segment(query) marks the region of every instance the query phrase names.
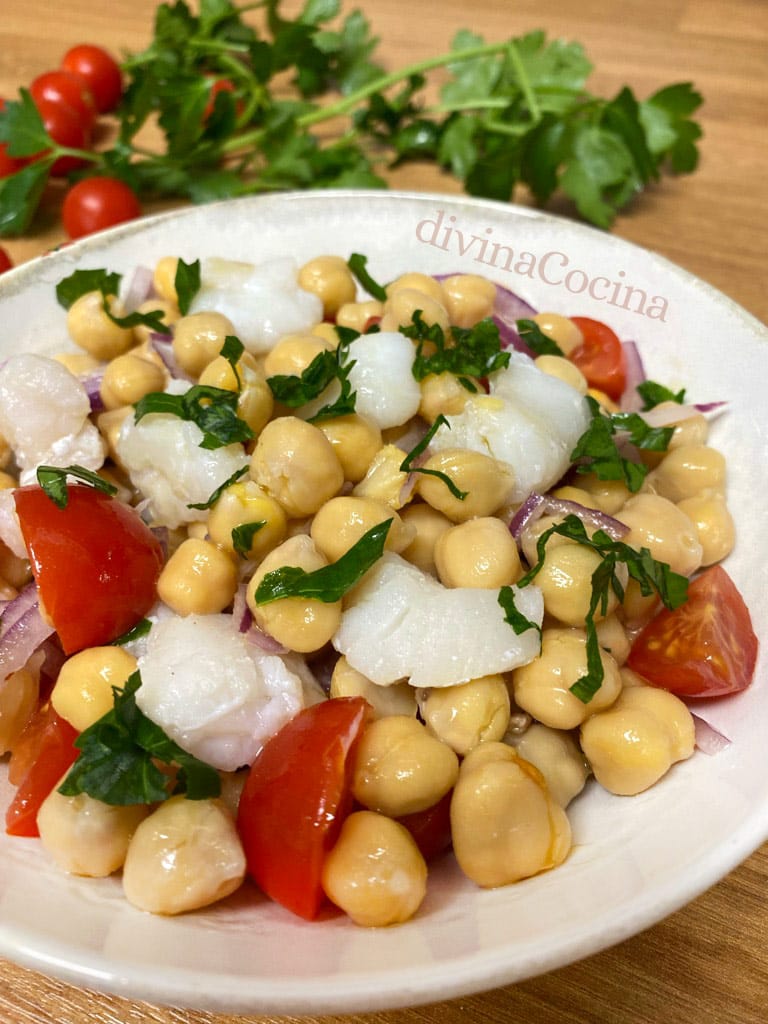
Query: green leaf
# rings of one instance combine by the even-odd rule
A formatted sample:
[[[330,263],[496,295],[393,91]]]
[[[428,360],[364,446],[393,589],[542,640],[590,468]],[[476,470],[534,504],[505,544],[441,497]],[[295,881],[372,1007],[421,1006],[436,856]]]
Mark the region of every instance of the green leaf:
[[[65,309],[69,309],[77,299],[90,292],[99,291],[103,295],[116,295],[119,289],[121,278],[120,274],[101,268],[76,270],[72,274],[58,282],[56,286],[56,295],[58,303]]]
[[[193,300],[200,288],[201,282],[200,259],[196,260],[189,264],[185,263],[182,259],[178,259],[174,280],[174,286],[177,294],[179,311],[184,317],[188,313]]]
[[[241,390],[242,385],[238,370],[238,363],[246,349],[240,339],[233,335],[227,335],[224,343],[220,351],[220,355],[227,360],[231,367],[236,379],[238,386],[238,390]]]
[[[358,332],[348,331],[343,337],[335,351],[320,351],[300,375],[274,375],[266,380],[276,400],[291,408],[298,408],[318,398],[335,379],[340,385],[340,394],[334,401],[322,407],[308,421],[313,423],[353,413],[356,405],[356,393],[352,391],[349,375],[356,362],[346,362],[349,344],[359,336]]]
[[[302,597],[319,600],[325,603],[333,603],[339,600],[355,586],[382,555],[392,520],[389,519],[372,527],[343,555],[335,562],[309,573],[298,567],[286,566],[266,574],[256,588],[255,601],[259,605],[285,598]]]
[[[611,189],[627,182],[634,188],[635,165],[631,154],[622,138],[604,128],[592,125],[580,125],[576,130],[572,151],[560,180],[560,186],[575,202],[580,213],[600,226],[608,227],[612,221],[618,205],[612,198]]]
[[[440,427],[445,426],[450,430],[450,424],[444,415],[440,414],[420,442],[406,455],[399,468],[401,472],[412,473],[418,473],[435,477],[441,480],[448,488],[451,494],[458,500],[465,500],[469,492],[462,491],[448,475],[440,471],[413,466],[414,460],[424,453]]]
[[[231,532],[231,536],[234,549],[240,556],[247,559],[249,557],[253,542],[254,537],[266,524],[266,520],[258,520],[252,522],[241,524],[233,528]]]
[[[54,160],[50,158],[33,162],[12,175],[0,180],[0,237],[13,237],[24,234],[32,222],[45,189]]]
[[[58,791],[66,796],[76,796],[84,792],[93,798],[114,806],[127,806],[160,802],[175,794],[185,793],[188,799],[203,799],[220,795],[221,784],[218,772],[182,749],[137,707],[135,695],[141,684],[139,672],[133,672],[122,689],[113,686],[114,701],[113,708],[79,735],[74,744],[81,752]],[[156,766],[156,761],[179,768],[173,789],[169,786],[169,777]]]
[[[576,472],[581,473],[594,473],[600,480],[616,480],[623,481],[632,493],[638,492],[648,471],[646,466],[625,457],[619,450],[616,439],[616,427],[611,416],[604,415],[595,399],[590,396],[586,396],[593,417],[586,431],[579,439],[570,456],[571,462],[576,464]]]
[[[133,642],[149,634],[152,628],[152,623],[150,619],[146,618],[142,618],[135,626],[110,642],[111,646],[123,646]]]
[[[387,295],[385,288],[373,279],[367,269],[367,257],[358,253],[353,253],[349,258],[347,262],[349,268],[351,272],[365,290],[375,299],[385,303]]]
[[[541,637],[541,627],[536,623],[530,620],[517,609],[515,602],[514,591],[511,586],[504,586],[500,588],[498,596],[498,602],[504,611],[505,621],[511,625],[516,635],[520,635],[532,629],[536,630]]]
[[[249,466],[244,466],[237,470],[212,492],[206,501],[198,503],[192,503],[187,505],[188,508],[196,510],[207,510],[213,507],[222,495],[225,490],[240,479],[249,472]]]
[[[639,118],[645,132],[649,150],[654,154],[657,164],[668,158],[674,173],[690,173],[697,167],[699,157],[697,143],[702,134],[700,126],[690,118],[702,103],[702,97],[689,82],[672,84],[659,90],[639,105]]]
[[[64,468],[46,465],[40,465],[35,472],[39,484],[46,495],[58,508],[65,509],[68,503],[68,492],[66,480],[69,475],[95,489],[111,496],[117,494],[117,487],[111,484],[97,474],[79,465],[71,465]]]
[[[550,338],[544,333],[535,321],[528,319],[521,319],[516,321],[517,330],[521,339],[531,350],[536,356],[545,355],[565,356],[562,349]]]
[[[5,143],[8,155],[14,157],[24,157],[33,156],[56,145],[46,130],[41,116],[29,91],[21,88],[19,101],[7,101],[0,113],[0,142]]]
[[[680,404],[685,403],[685,388],[677,392],[673,392],[665,386],[651,380],[646,380],[637,385],[636,390],[643,401],[643,411],[647,411],[664,402],[674,402]]]
[[[451,327],[451,345],[438,324],[427,325],[419,311],[413,313],[411,324],[399,326],[401,332],[416,342],[416,353],[412,367],[412,374],[417,381],[422,381],[427,375],[448,372],[458,377],[467,389],[473,392],[477,390],[466,377],[484,377],[509,365],[510,353],[502,349],[498,325],[490,318],[483,319],[471,328]]]
[[[174,395],[161,392],[148,393],[135,404],[135,423],[150,414],[169,414],[196,424],[204,434],[199,446],[210,451],[235,443],[243,443],[253,438],[253,431],[237,414],[238,397],[237,393],[205,385],[195,385],[182,395]]]

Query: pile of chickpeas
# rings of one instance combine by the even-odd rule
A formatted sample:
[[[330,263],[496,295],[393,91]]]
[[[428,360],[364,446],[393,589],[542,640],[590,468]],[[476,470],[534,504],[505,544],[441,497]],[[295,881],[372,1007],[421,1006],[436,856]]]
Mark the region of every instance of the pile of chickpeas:
[[[569,687],[586,672],[586,626],[597,553],[554,534],[535,582],[543,592],[545,614],[540,655],[522,668],[439,689],[416,690],[405,681],[389,687],[375,686],[340,655],[332,672],[329,697],[364,696],[373,712],[354,755],[352,791],[361,809],[347,818],[325,864],[322,883],[329,898],[361,925],[380,926],[406,920],[418,910],[428,884],[426,862],[401,818],[427,811],[449,797],[452,847],[461,869],[480,887],[503,886],[561,864],[573,845],[566,809],[591,775],[612,794],[633,795],[649,787],[694,750],[694,723],[682,701],[623,668],[634,635],[659,607],[630,579],[622,602],[613,594],[598,624],[605,681],[589,704],[576,699]],[[325,319],[308,333],[283,337],[265,357],[242,354],[236,373],[219,351],[234,326],[219,312],[180,315],[174,284],[176,258],[164,256],[153,269],[156,294],[140,310],[162,309],[178,366],[195,381],[238,392],[238,413],[254,431],[247,478],[228,486],[204,519],[172,531],[170,552],[158,584],[159,598],[178,616],[226,612],[247,573],[247,604],[258,627],[287,648],[311,658],[325,652],[340,623],[344,603],[295,598],[257,605],[254,591],[266,573],[290,564],[311,572],[335,561],[374,525],[392,519],[386,546],[451,588],[497,588],[517,582],[535,556],[536,538],[557,520],[544,516],[526,531],[520,551],[507,526],[515,510],[505,504],[510,472],[487,456],[457,448],[430,458],[425,467],[442,470],[470,497],[461,503],[436,478],[420,474],[412,487],[399,465],[413,444],[413,422],[385,432],[356,412],[313,425],[275,403],[266,378],[276,374],[300,375],[316,355],[339,344],[334,323],[361,331],[376,317],[385,331],[409,322],[417,309],[428,324],[470,326],[493,312],[495,285],[475,275],[457,275],[444,280],[409,272],[388,286],[386,301],[358,300],[355,282],[342,258],[324,255],[300,267],[299,283],[322,299]],[[167,915],[202,907],[232,892],[245,878],[245,861],[234,822],[242,772],[225,776],[222,798],[195,802],[178,796],[155,809],[108,807],[83,795],[71,799],[53,791],[39,815],[42,842],[68,872],[99,877],[122,869],[127,898],[140,908]],[[650,470],[640,494],[590,475],[570,475],[552,493],[618,518],[629,528],[624,540],[687,576],[725,557],[735,538],[725,498],[725,460],[708,442],[706,417],[695,415],[678,422],[667,454],[646,454]],[[117,435],[139,398],[165,387],[170,377],[143,327],[121,329],[104,315],[100,294],[82,296],[68,311],[68,331],[80,352],[59,357],[76,375],[102,370],[103,411],[95,417],[110,454],[104,473],[131,502],[140,500],[121,467]],[[111,707],[111,691],[136,669],[136,658],[117,646],[84,650],[66,661],[51,697],[55,710],[80,731]],[[457,414],[471,394],[446,372],[421,382],[420,432],[441,413]],[[542,313],[536,323],[568,354],[581,340],[575,323],[555,313]],[[541,356],[536,365],[587,394],[586,379],[568,358]],[[232,530],[257,520],[264,522],[243,558],[233,547]],[[0,569],[4,594],[23,584],[25,569],[5,556]],[[607,410],[611,399],[590,391]],[[3,474],[2,486],[16,486],[12,475]]]

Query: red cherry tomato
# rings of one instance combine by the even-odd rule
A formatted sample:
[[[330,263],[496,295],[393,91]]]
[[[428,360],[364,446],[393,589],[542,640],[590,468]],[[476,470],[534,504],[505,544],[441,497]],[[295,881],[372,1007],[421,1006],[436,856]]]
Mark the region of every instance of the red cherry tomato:
[[[104,493],[87,486],[69,485],[67,507],[59,509],[38,486],[27,486],[14,491],[16,509],[43,607],[58,634],[65,653],[70,654],[87,647],[107,644],[136,624],[149,610],[156,599],[156,584],[163,562],[163,554],[159,542],[133,509]]]
[[[606,395],[615,400],[620,398],[626,386],[626,360],[621,342],[616,334],[606,325],[599,321],[584,317],[570,317],[583,334],[583,344],[570,353],[569,358],[583,373],[590,387],[603,391]]]
[[[2,247],[0,247],[0,274],[12,268],[13,264],[11,259],[6,250]]]
[[[37,817],[40,806],[64,774],[77,758],[79,751],[73,746],[78,733],[68,722],[58,716],[50,705],[45,705],[33,718],[20,738],[19,751],[15,747],[12,755],[13,777],[19,779],[17,791],[6,813],[6,833],[18,836],[39,836]]]
[[[7,145],[4,143],[0,143],[0,179],[7,177],[19,170],[23,167],[26,161],[24,159],[10,156],[7,151]],[[5,108],[5,100],[0,96],[0,112]]]
[[[118,179],[97,176],[84,179],[72,186],[65,197],[62,209],[62,218],[65,229],[70,238],[75,239],[112,226],[137,218],[141,215],[141,208],[137,197],[130,187]]]
[[[758,644],[745,601],[722,566],[712,566],[689,584],[687,602],[673,611],[663,610],[639,633],[628,656],[628,666],[651,683],[683,697],[716,697],[739,692],[749,685],[754,674]]]
[[[94,99],[87,84],[81,77],[66,70],[53,70],[38,76],[32,83],[29,91],[38,108],[41,103],[56,103],[65,105],[73,110],[90,131],[96,116],[96,108]]]
[[[67,51],[62,60],[62,67],[68,71],[80,76],[87,84],[94,98],[97,110],[101,113],[110,112],[117,106],[122,94],[122,78],[119,66],[109,53],[100,47],[88,44],[80,44]]]
[[[316,916],[325,899],[320,881],[324,859],[351,807],[351,754],[370,713],[370,707],[363,698],[334,698],[303,710],[269,740],[251,767],[240,799],[237,824],[246,855],[249,874],[267,895],[297,915],[310,920]]]
[[[53,140],[62,146],[79,149],[87,149],[90,145],[90,125],[86,124],[73,109],[62,103],[43,100],[36,104],[46,130]],[[62,156],[55,161],[51,170],[52,175],[63,176],[85,164],[86,160],[73,156]]]

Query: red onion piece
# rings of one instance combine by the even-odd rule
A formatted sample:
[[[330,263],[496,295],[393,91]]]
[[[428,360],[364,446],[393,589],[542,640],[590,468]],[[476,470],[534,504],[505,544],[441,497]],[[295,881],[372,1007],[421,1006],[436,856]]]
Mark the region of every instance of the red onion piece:
[[[0,625],[0,642],[10,630],[23,616],[28,610],[38,604],[38,595],[36,585],[30,581],[11,601],[7,602]]]
[[[625,355],[626,375],[626,386],[619,403],[621,410],[627,412],[639,412],[643,404],[642,399],[637,390],[637,386],[647,379],[644,367],[638,346],[635,341],[623,341],[622,346]]]
[[[103,368],[80,378],[80,382],[84,389],[89,400],[92,413],[99,413],[105,410],[104,404],[101,395],[101,386],[104,373]]]
[[[704,753],[708,755],[715,755],[730,745],[732,741],[695,713],[691,712],[695,728],[695,744]]]
[[[0,680],[4,680],[11,674],[24,667],[31,656],[54,632],[54,628],[44,621],[41,615],[35,585],[30,583],[11,604],[6,611],[0,631]],[[32,588],[34,601],[30,604],[29,588]]]
[[[495,282],[496,290],[496,300],[492,317],[499,329],[502,348],[512,348],[532,357],[535,353],[520,339],[515,322],[519,319],[529,319],[536,315],[536,310],[524,299],[509,289]],[[464,271],[457,271],[452,273],[438,274],[434,275],[435,279],[442,282],[448,278],[460,275]]]
[[[137,266],[134,271],[124,295],[123,302],[126,314],[136,311],[141,304],[151,297],[153,288],[153,272],[149,267]]]
[[[640,413],[643,419],[652,427],[664,427],[679,423],[698,415],[702,414],[703,410],[699,406],[690,404],[665,403]],[[708,404],[718,410],[728,403],[722,402]]]
[[[243,636],[245,640],[262,651],[269,654],[286,654],[290,650],[273,637],[262,630],[256,625],[251,612],[247,605],[246,598],[247,587],[242,583],[237,589],[233,603],[232,617],[237,629]]]
[[[619,540],[629,532],[629,526],[601,511],[583,505],[579,503],[533,492],[518,510],[510,523],[509,528],[514,538],[519,542],[525,530],[543,515],[575,515],[589,528],[602,530],[614,540]]]
[[[153,331],[149,336],[151,345],[162,361],[172,378],[192,382],[194,379],[181,368],[173,352],[172,346],[173,338],[172,334],[161,334]]]

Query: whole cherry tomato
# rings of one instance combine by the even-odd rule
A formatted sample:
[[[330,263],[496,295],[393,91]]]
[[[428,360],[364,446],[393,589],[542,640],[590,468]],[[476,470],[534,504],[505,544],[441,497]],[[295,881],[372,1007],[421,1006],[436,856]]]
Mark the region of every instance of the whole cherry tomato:
[[[717,697],[741,691],[749,685],[754,674],[758,645],[746,604],[725,570],[720,566],[712,566],[689,584],[687,601],[673,611],[663,610],[643,629],[633,644],[627,662],[628,666],[652,684],[683,697]]]
[[[48,135],[59,145],[77,149],[87,149],[90,145],[90,125],[86,124],[74,110],[62,103],[43,100],[36,104]],[[65,176],[71,171],[83,166],[87,161],[79,157],[66,155],[60,157],[54,162],[50,173],[55,176]],[[43,152],[37,156],[44,156]]]
[[[110,112],[117,106],[122,94],[122,78],[119,66],[109,53],[100,47],[89,44],[80,44],[67,51],[62,60],[62,68],[79,76],[86,82],[94,98],[97,110],[101,113]]]
[[[120,180],[107,177],[97,176],[84,179],[72,186],[65,197],[62,209],[63,224],[70,238],[75,239],[112,226],[137,218],[141,215],[141,208],[137,197],[130,187]]]
[[[353,749],[370,714],[370,705],[360,697],[339,697],[304,709],[267,742],[249,770],[239,804],[237,825],[246,855],[248,872],[264,893],[297,915],[310,920],[316,916],[325,899],[320,880],[324,861],[352,804],[351,783],[351,764]]]
[[[11,259],[6,250],[2,247],[0,247],[0,274],[12,268],[13,264]]]
[[[620,399],[626,385],[626,361],[621,341],[611,328],[599,321],[584,317],[571,317],[572,321],[577,325],[583,336],[583,344],[571,352],[569,358],[583,373],[590,387],[600,390],[614,400]]]
[[[74,110],[90,131],[96,116],[96,106],[87,83],[79,76],[65,70],[56,70],[42,73],[31,84],[29,91],[38,108],[41,103],[54,103],[63,104]]]
[[[40,487],[32,485],[14,491],[15,505],[42,607],[56,630],[65,653],[70,654],[86,647],[106,645],[134,626],[149,610],[156,599],[156,584],[163,562],[161,545],[134,509],[102,492],[87,486],[69,485],[67,507],[59,509]]]

